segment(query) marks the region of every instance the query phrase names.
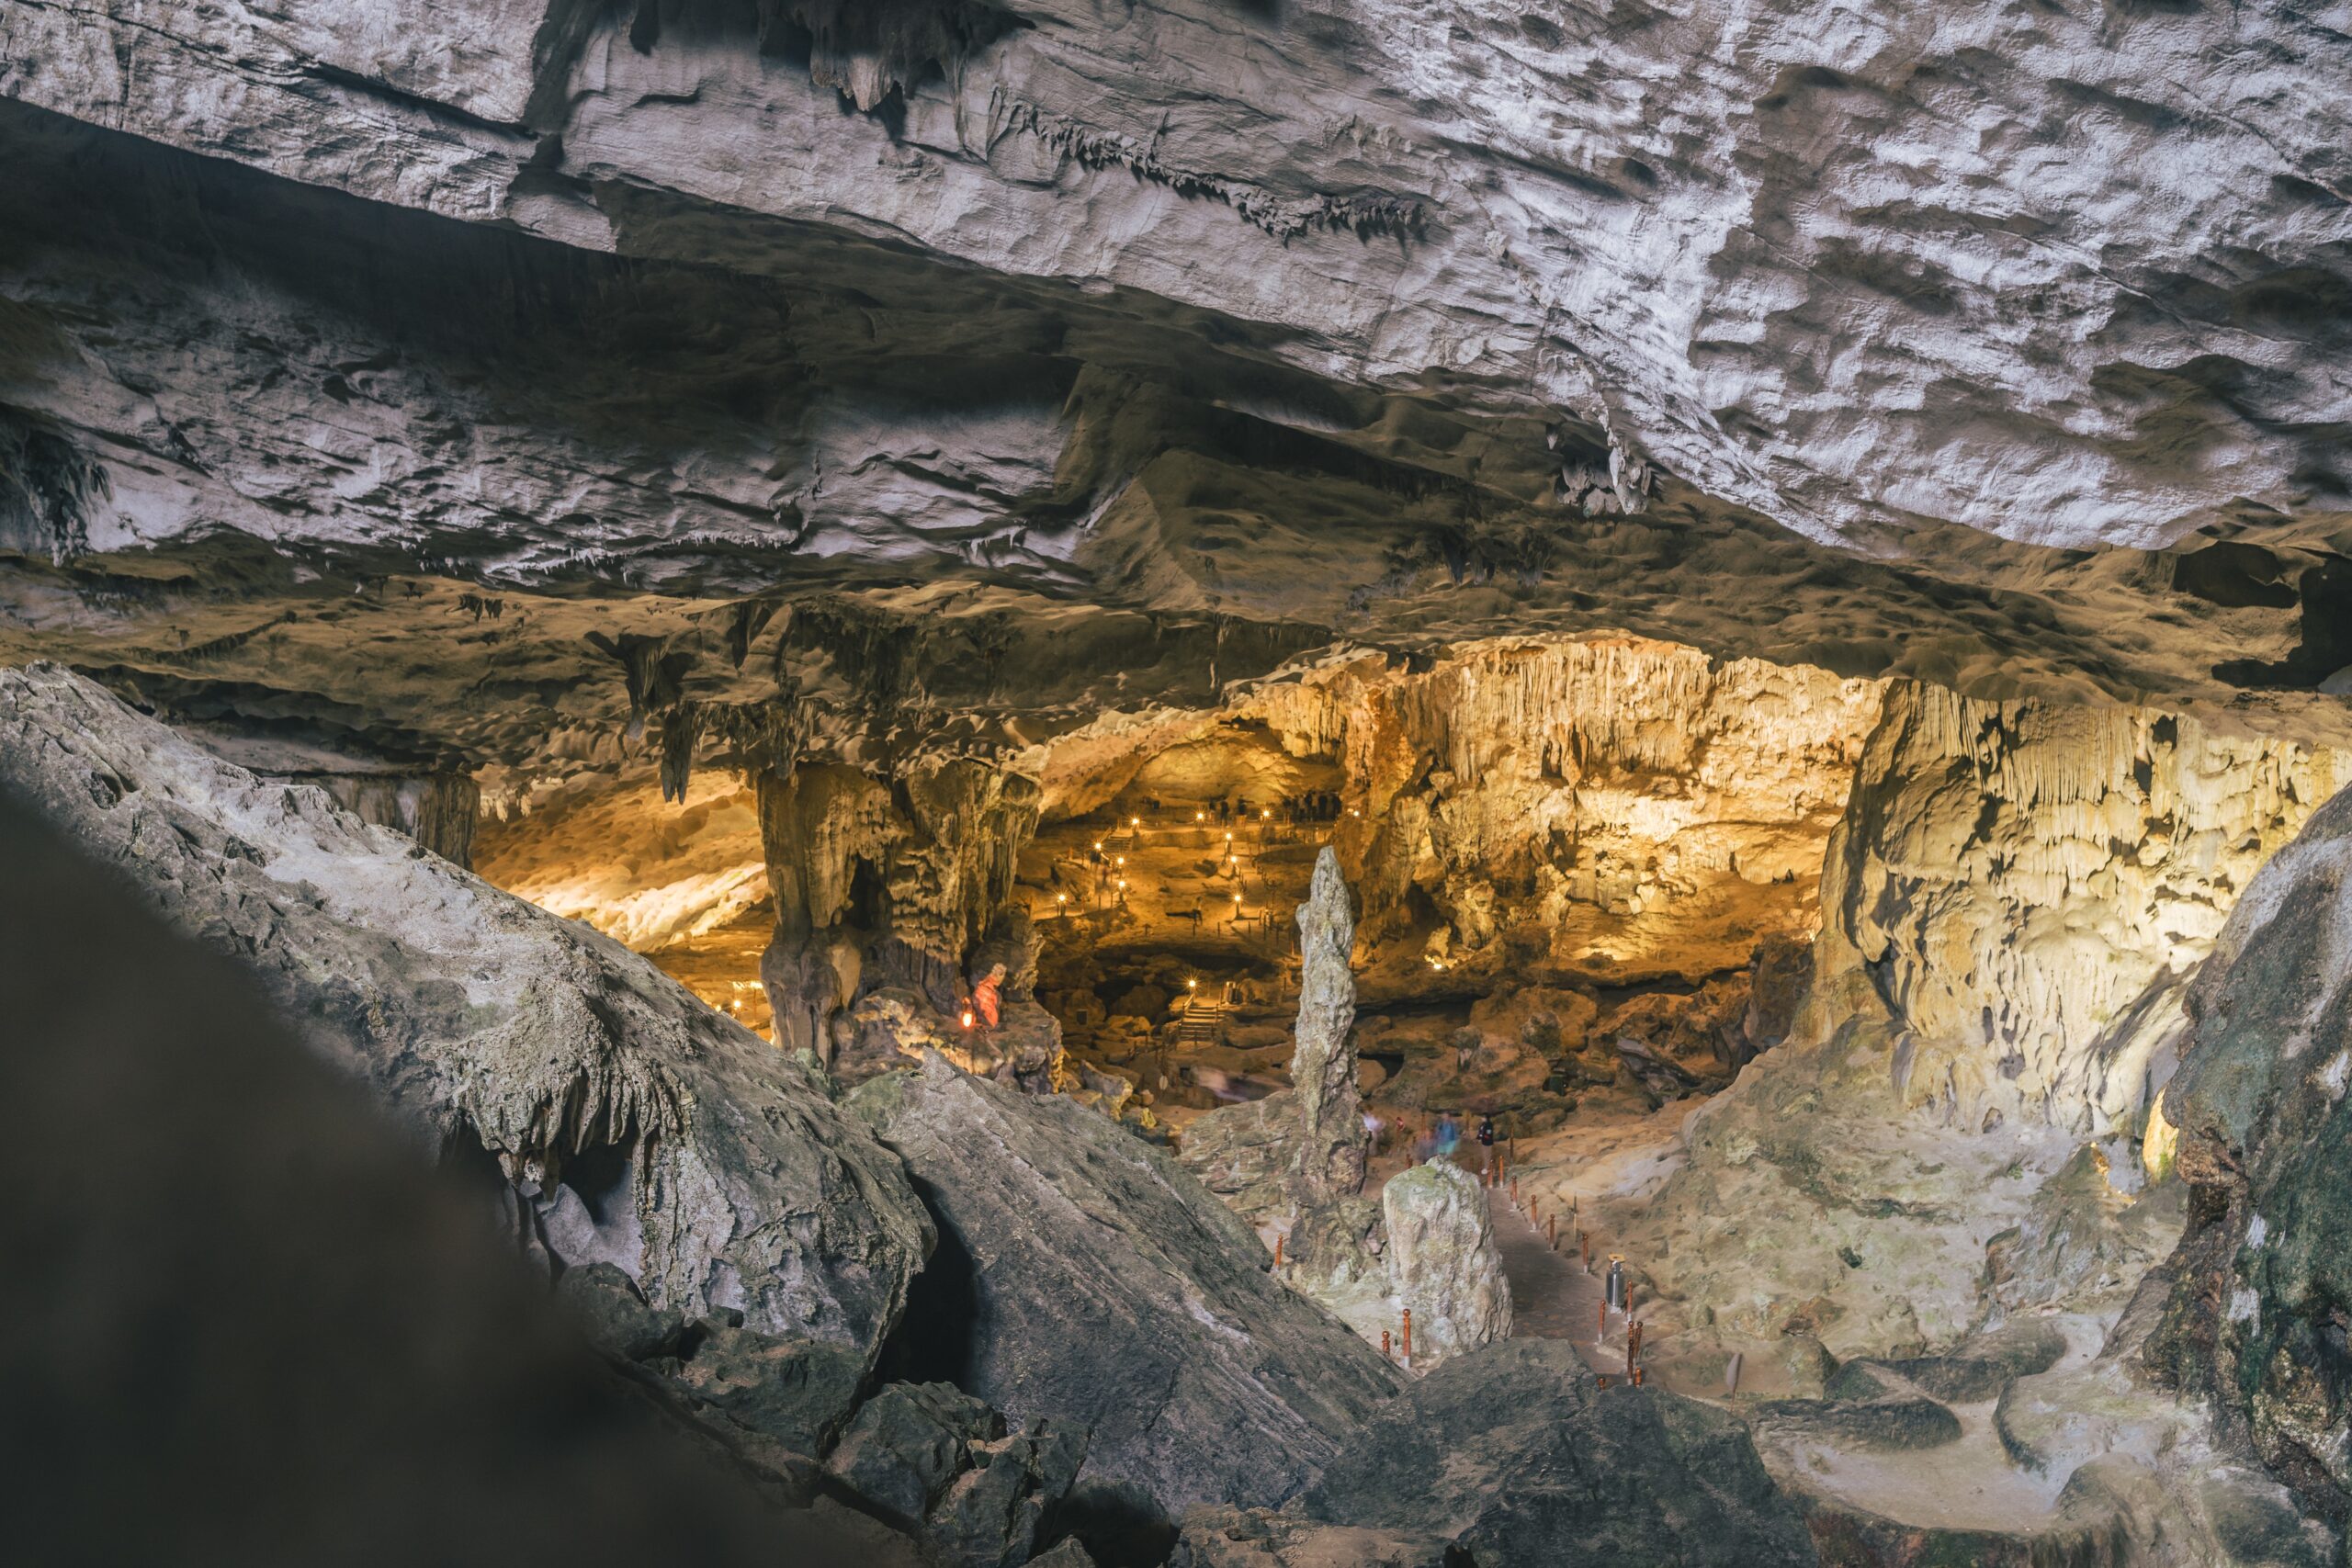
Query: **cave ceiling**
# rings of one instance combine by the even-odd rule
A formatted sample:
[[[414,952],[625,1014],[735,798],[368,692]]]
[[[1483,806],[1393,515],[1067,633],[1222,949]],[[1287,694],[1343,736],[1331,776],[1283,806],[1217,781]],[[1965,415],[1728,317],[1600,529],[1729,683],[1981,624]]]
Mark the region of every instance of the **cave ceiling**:
[[[727,710],[708,746],[775,739],[741,716],[794,697],[799,743],[876,763],[922,748],[1017,750],[1110,709],[1200,705],[1336,646],[1418,656],[1464,639],[1623,629],[1735,656],[1925,680],[1976,695],[2161,703],[2260,731],[2344,738],[2352,650],[2352,176],[2337,31],[2315,6],[2006,6],[1877,15],[1788,0],[1753,8],[1241,2],[452,0],[266,7],[167,0],[96,8],[12,0],[0,12],[0,658],[56,657],[243,746],[492,771],[628,769],[678,701]]]

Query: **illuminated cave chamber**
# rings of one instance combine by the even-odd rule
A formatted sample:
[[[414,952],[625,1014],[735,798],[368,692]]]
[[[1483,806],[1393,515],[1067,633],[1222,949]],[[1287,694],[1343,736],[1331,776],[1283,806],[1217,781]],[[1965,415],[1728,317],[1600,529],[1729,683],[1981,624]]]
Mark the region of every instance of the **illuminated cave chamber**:
[[[2346,1033],[2352,693],[2343,29],[2296,6],[1960,8],[1930,28],[1825,28],[1786,0],[1717,15],[1405,1],[718,0],[227,7],[190,0],[158,26],[110,6],[0,11],[0,784],[249,982],[483,1210],[490,1245],[757,1508],[853,1519],[864,1562],[1269,1568],[1315,1562],[1544,1568],[1585,1551],[1693,1563],[2340,1563],[2352,1511],[2352,1040]]]

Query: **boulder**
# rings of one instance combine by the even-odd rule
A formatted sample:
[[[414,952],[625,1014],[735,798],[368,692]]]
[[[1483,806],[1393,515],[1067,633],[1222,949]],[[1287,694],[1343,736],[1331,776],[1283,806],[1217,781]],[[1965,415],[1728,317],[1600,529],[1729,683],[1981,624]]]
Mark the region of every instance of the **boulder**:
[[[2188,993],[2193,1035],[2161,1103],[2162,1117],[2178,1129],[2177,1168],[2192,1188],[2188,1228],[2169,1265],[2178,1283],[2148,1353],[2183,1387],[2213,1393],[2224,1436],[2247,1442],[2310,1514],[2340,1519],[2352,1506],[2352,1360],[2344,1327],[2352,1317],[2352,790],[2331,798],[2247,886]]]
[[[646,1364],[669,1378],[699,1412],[718,1412],[735,1427],[755,1433],[792,1453],[812,1457],[822,1452],[854,1409],[868,1359],[847,1348],[797,1337],[762,1334],[724,1319],[707,1319],[689,1326],[681,1336],[674,1354],[653,1357]]]
[[[1598,1388],[1593,1374],[1566,1340],[1517,1339],[1457,1357],[1409,1385],[1303,1495],[1295,1512],[1329,1523],[1441,1533],[1461,1546],[1480,1568],[1552,1568],[1567,1562],[1609,1563],[1620,1568],[1770,1568],[1815,1563],[1815,1554],[1794,1506],[1776,1490],[1740,1423],[1714,1409],[1647,1387]]]
[[[1442,1358],[1509,1337],[1512,1305],[1489,1219],[1486,1190],[1477,1178],[1450,1162],[1438,1160],[1409,1168],[1388,1180],[1382,1193],[1391,1289],[1413,1315],[1413,1350],[1418,1359]]]
[[[914,1534],[943,1568],[1009,1568],[1028,1562],[1045,1518],[1069,1491],[1085,1454],[1083,1435],[1040,1420],[1009,1434],[1004,1419],[983,1402],[944,1383],[897,1384],[886,1386],[864,1405],[827,1461],[829,1472],[884,1517]]]
[[[1180,1164],[1238,1213],[1252,1218],[1274,1214],[1287,1206],[1289,1176],[1296,1168],[1300,1133],[1298,1098],[1295,1090],[1280,1090],[1259,1099],[1216,1109],[1192,1121],[1183,1131],[1176,1156]]]
[[[317,788],[272,784],[220,760],[64,669],[37,665],[0,671],[0,780],[119,874],[172,924],[243,962],[317,1051],[361,1083],[422,1142],[483,1183],[532,1257],[613,1263],[638,1282],[650,1305],[695,1319],[731,1311],[754,1333],[837,1347],[868,1365],[934,1237],[899,1160],[833,1106],[820,1080],[612,941],[503,893],[388,829],[361,822]]]
[[[846,1102],[905,1157],[943,1228],[943,1246],[902,1335],[923,1376],[945,1377],[1021,1422],[1041,1417],[1091,1428],[1088,1482],[1171,1520],[1194,1503],[1274,1506],[1304,1486],[1396,1385],[1392,1369],[1338,1322],[1272,1279],[1268,1251],[1224,1205],[1163,1153],[1062,1096],[1025,1097],[973,1077],[933,1053],[915,1074],[886,1076],[858,1089]]]
[[[1372,1529],[1325,1523],[1267,1510],[1214,1506],[1189,1511],[1167,1568],[1468,1568],[1469,1557],[1443,1536],[1424,1531]]]

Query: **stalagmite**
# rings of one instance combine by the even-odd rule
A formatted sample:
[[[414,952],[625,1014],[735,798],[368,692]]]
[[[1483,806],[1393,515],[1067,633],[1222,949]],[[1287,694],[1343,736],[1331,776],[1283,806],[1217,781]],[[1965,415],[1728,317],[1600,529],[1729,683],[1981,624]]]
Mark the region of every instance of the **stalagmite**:
[[[1335,852],[1327,845],[1317,857],[1309,897],[1296,911],[1302,954],[1302,982],[1290,1074],[1297,1091],[1300,1139],[1295,1169],[1296,1195],[1302,1203],[1317,1204],[1354,1196],[1363,1186],[1369,1144],[1358,1085],[1358,1057],[1350,1039],[1355,1014],[1354,983],[1349,968],[1355,928],[1349,896]]]

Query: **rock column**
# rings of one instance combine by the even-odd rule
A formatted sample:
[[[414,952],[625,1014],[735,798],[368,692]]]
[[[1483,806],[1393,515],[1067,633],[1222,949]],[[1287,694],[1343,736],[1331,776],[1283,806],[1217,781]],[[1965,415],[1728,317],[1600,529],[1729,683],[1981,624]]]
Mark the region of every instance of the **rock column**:
[[[1296,1198],[1303,1206],[1325,1204],[1358,1194],[1365,1180],[1368,1144],[1358,1086],[1358,1060],[1350,1037],[1356,1008],[1350,962],[1355,927],[1349,893],[1333,850],[1326,846],[1317,859],[1309,897],[1296,911],[1302,951],[1302,986],[1291,1070],[1298,1099],[1301,1137],[1294,1175]]]

